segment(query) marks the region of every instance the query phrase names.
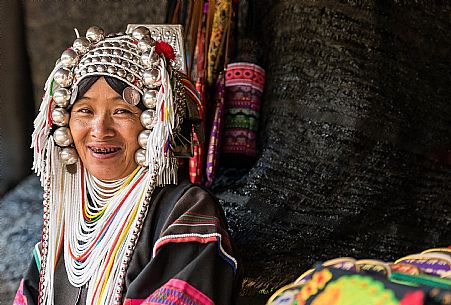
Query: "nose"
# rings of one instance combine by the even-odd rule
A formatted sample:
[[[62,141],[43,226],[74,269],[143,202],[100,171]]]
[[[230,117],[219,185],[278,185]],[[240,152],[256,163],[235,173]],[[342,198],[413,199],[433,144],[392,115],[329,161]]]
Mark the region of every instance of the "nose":
[[[93,117],[91,128],[91,133],[92,137],[98,139],[98,140],[107,139],[112,137],[115,135],[114,124],[113,120],[112,120],[111,116],[106,113],[101,113]]]

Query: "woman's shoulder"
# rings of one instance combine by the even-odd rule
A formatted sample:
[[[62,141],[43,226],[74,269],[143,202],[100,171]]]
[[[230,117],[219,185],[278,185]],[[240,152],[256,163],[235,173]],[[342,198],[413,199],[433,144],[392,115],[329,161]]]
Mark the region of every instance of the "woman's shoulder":
[[[171,214],[177,214],[179,215],[187,212],[220,217],[223,218],[223,211],[216,197],[208,190],[202,186],[197,184],[193,184],[186,180],[182,180],[178,185],[165,186],[162,190],[162,200],[161,204],[165,205],[167,209],[171,210]]]

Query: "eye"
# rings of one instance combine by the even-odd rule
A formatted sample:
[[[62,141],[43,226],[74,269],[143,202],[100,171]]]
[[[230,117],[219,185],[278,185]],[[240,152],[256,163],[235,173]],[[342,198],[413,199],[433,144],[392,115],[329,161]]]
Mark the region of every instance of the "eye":
[[[114,113],[117,114],[128,114],[133,113],[129,110],[124,108],[119,108],[121,109],[116,109]]]
[[[88,114],[92,112],[91,111],[88,107],[83,107],[76,109],[75,112],[84,114]]]

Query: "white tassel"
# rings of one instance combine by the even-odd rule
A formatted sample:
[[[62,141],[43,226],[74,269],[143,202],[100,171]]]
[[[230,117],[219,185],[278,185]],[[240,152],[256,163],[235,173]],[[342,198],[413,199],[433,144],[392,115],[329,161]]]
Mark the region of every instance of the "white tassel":
[[[169,74],[166,69],[166,62],[162,57],[160,60],[160,73],[162,81],[162,84],[158,93],[156,109],[157,121],[150,136],[147,146],[147,160],[149,160],[149,171],[153,173],[154,169],[155,163],[159,166],[157,173],[157,185],[176,184],[177,182],[177,164],[176,159],[171,156],[169,148],[165,153],[167,146],[173,145],[173,131],[175,120],[173,94]]]
[[[46,82],[44,87],[45,93],[43,97],[38,116],[36,118],[34,122],[34,131],[32,135],[32,140],[31,147],[34,151],[34,158],[32,170],[34,170],[37,175],[41,177],[41,185],[43,185],[44,181],[43,177],[44,175],[46,155],[48,148],[48,140],[51,128],[51,122],[49,121],[50,103],[52,96],[50,95],[51,87],[54,75],[58,69],[62,67],[62,63],[57,63]]]

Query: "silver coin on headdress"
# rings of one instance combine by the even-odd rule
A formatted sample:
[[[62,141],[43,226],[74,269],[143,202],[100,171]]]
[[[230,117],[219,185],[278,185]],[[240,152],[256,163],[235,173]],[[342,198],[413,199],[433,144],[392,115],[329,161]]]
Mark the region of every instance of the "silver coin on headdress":
[[[132,87],[126,87],[123,91],[122,95],[124,100],[128,103],[135,106],[139,103],[141,98],[140,94],[137,90]]]

